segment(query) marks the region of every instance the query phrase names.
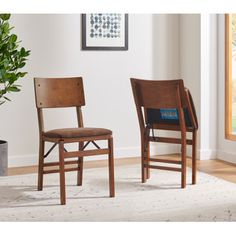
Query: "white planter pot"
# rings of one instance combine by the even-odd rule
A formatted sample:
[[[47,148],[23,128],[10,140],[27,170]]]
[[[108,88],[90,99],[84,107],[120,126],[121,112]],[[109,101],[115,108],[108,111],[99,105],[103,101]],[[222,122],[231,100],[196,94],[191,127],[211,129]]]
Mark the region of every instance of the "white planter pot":
[[[8,143],[6,141],[0,140],[0,176],[5,176],[7,175],[8,163]]]

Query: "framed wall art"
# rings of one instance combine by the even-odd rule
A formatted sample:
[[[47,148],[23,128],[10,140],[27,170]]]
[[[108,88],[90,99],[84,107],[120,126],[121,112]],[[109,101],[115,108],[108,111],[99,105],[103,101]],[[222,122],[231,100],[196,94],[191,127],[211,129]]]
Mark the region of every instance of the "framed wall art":
[[[110,13],[94,13],[90,14],[82,14],[82,50],[128,50],[128,14]]]

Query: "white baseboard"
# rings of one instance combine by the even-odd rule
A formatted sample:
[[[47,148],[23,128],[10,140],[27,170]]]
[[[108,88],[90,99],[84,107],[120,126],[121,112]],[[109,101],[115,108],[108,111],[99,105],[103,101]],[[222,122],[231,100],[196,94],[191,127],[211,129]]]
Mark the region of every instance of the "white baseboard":
[[[220,150],[218,150],[217,159],[218,159],[228,162],[236,164],[236,153],[228,152]]]
[[[216,150],[206,149],[202,149],[197,151],[199,153],[197,154],[199,159],[202,160],[207,160],[216,159],[217,157],[217,155],[218,151]]]
[[[15,167],[30,166],[37,165],[38,161],[38,154],[33,154],[29,155],[9,156],[8,162],[8,166],[11,167]],[[160,143],[162,144],[155,144],[151,145],[151,150],[150,148],[151,155],[161,155],[178,153],[179,149],[178,145],[172,144],[164,144]],[[125,148],[118,148],[114,150],[114,154],[115,158],[137,157],[140,156],[141,151],[140,147],[127,147]],[[105,155],[100,155],[102,156],[96,156],[88,157],[87,156],[86,161],[96,160],[99,160],[107,158]],[[50,162],[53,158],[54,160],[59,157],[55,154],[50,157]]]
[[[8,159],[8,167],[15,167],[30,166],[37,165],[38,161],[38,154],[33,154],[29,155],[23,155],[9,156]]]
[[[198,150],[197,153],[197,158],[201,160],[219,159],[234,163],[236,163],[236,155],[235,153],[231,153],[220,151],[207,149],[205,150]],[[15,167],[30,166],[37,165],[38,161],[38,154],[31,154],[33,155],[9,156],[8,165],[10,167]],[[179,145],[158,143],[159,144],[151,144],[151,155],[160,155],[180,153],[180,147]],[[115,158],[137,157],[140,156],[141,151],[140,147],[127,147],[125,148],[118,148],[114,150],[114,154]],[[86,157],[86,161],[88,161],[105,159],[108,158],[104,155],[99,156]],[[59,157],[55,154],[45,160],[53,161],[51,160],[55,160]],[[188,146],[187,149],[187,156],[191,156],[191,150],[192,150],[190,146]]]
[[[201,149],[203,150],[198,149],[197,152],[197,159],[202,160],[207,160],[216,159],[217,157],[217,150],[205,149]],[[188,157],[192,157],[192,148],[191,146],[187,146],[187,155]]]

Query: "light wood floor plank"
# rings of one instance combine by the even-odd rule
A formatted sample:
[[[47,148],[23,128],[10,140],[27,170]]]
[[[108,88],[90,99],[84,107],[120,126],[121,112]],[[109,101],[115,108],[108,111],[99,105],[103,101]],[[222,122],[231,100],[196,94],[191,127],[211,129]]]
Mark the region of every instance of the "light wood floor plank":
[[[231,182],[236,183],[236,164],[229,163],[219,160],[203,160],[199,161],[198,159],[197,164],[197,168],[198,170],[209,174],[226,180]],[[28,167],[19,167],[9,168],[8,173],[8,175],[20,175],[24,174],[37,173],[37,166],[30,166]],[[115,164],[116,166],[127,165],[140,164],[140,158],[138,157],[134,157],[132,158],[125,158],[115,159]],[[107,160],[100,160],[98,161],[85,161],[84,167],[87,168],[98,168],[107,166]],[[172,155],[158,156],[158,158],[168,158],[172,159],[177,160],[181,157],[180,156],[176,154],[177,155]],[[191,160],[189,157],[187,160],[187,166],[191,167]]]

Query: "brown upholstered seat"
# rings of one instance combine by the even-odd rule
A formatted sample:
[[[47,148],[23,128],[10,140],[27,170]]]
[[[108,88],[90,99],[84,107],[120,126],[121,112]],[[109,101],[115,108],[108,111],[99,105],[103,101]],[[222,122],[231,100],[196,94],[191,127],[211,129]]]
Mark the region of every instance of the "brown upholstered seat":
[[[44,135],[45,137],[62,139],[67,138],[79,138],[95,136],[110,135],[112,135],[112,131],[108,129],[100,128],[67,128],[63,129],[56,129],[45,132]]]

